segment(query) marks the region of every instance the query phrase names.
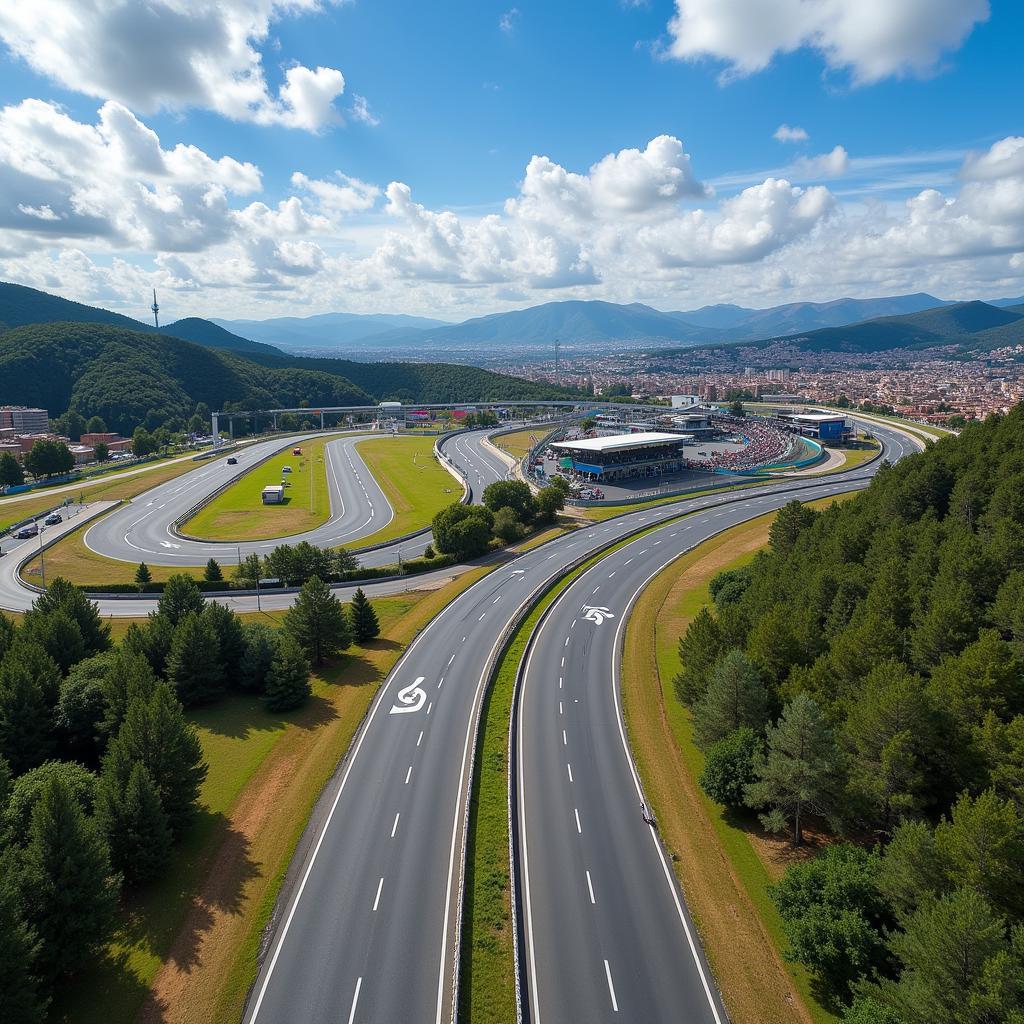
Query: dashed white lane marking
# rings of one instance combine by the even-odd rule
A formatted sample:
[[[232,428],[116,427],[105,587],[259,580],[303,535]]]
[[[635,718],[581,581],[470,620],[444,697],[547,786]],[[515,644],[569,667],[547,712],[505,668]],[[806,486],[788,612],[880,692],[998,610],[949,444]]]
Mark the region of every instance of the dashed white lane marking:
[[[426,714],[429,716],[431,712],[432,708],[432,702],[428,703],[428,706]]]
[[[498,595],[494,600],[491,605],[498,603],[501,599],[502,595]]]
[[[444,681],[444,677],[442,676],[439,681],[438,686],[439,690],[442,686]]]
[[[411,778],[412,766],[410,765],[408,769],[404,784],[408,784]]]
[[[576,624],[577,620],[575,618],[571,624],[570,629],[574,628]]]
[[[582,834],[582,830],[581,826],[579,813],[578,808],[574,808],[574,815],[578,834]]]
[[[377,889],[375,899],[373,905],[372,912],[376,912],[378,908],[380,898],[384,879],[385,878],[381,877]]]
[[[467,638],[466,636],[463,636],[461,642],[465,642]]]
[[[564,668],[565,662],[565,660],[564,655],[561,660],[561,667]]]
[[[591,877],[589,870],[586,870],[586,877],[590,900],[591,904],[596,904],[596,901],[593,887]]]
[[[360,976],[357,980],[354,994],[349,1017],[348,1020],[348,1024],[353,1024],[355,1017],[358,1000],[361,987],[362,977]]]
[[[616,574],[616,572],[614,571],[609,574],[609,579],[613,578]]]
[[[567,740],[566,731],[563,729],[562,733],[563,737],[563,745],[567,747]]]
[[[391,838],[395,837],[398,825],[400,814],[400,812],[397,812],[394,820],[393,827],[391,831]]]
[[[416,746],[419,747],[423,738],[424,733],[421,729],[421,731],[417,740]]]
[[[574,782],[571,769],[571,764],[567,762],[567,770],[568,776],[570,783]]]
[[[563,701],[559,701],[559,713],[560,715],[564,713],[563,705]]]
[[[624,564],[624,566],[629,564],[631,563],[633,559],[631,558],[622,563]]]
[[[569,636],[566,636],[564,646],[568,647],[567,646],[569,642]]]
[[[613,1012],[618,1012],[618,1006],[608,960],[604,959],[604,964],[606,976]]]
[[[482,621],[485,616],[486,616],[486,611],[479,616],[478,621]]]
[[[448,663],[449,667],[453,662],[455,658],[455,654],[453,653],[450,658]]]
[[[563,686],[563,677],[559,675],[559,688],[561,689]]]

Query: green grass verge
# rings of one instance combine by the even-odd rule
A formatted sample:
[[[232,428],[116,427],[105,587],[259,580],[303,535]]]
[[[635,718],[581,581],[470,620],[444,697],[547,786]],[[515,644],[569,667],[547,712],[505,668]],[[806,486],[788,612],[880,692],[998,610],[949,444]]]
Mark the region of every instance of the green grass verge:
[[[293,455],[291,446],[242,475],[236,482],[183,524],[181,532],[204,539],[224,541],[272,539],[305,532],[325,523],[330,513],[324,446],[335,438],[323,437],[301,442],[302,455]],[[263,487],[279,483],[286,481],[285,502],[278,505],[263,505],[261,497]],[[283,473],[285,466],[291,467],[291,473]],[[246,454],[238,456],[244,461]]]
[[[389,541],[430,525],[435,514],[460,499],[462,491],[454,477],[441,466],[434,455],[434,438],[430,436],[410,436],[396,435],[368,439],[358,443],[358,452],[385,495],[393,511],[393,517],[388,524],[376,532],[353,543],[354,547],[368,546]]]

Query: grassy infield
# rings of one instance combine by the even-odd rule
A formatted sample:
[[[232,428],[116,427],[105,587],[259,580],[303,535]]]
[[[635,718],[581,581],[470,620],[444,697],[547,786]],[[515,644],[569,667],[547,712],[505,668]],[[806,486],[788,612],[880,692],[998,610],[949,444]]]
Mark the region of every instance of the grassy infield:
[[[303,446],[305,465],[300,470],[300,460],[288,451],[243,477],[192,519],[185,529],[192,535],[218,539],[241,536],[252,539],[286,535],[315,527],[329,518],[326,475],[322,451],[327,438]],[[359,546],[390,540],[429,524],[436,512],[459,498],[458,487],[451,475],[433,458],[433,437],[388,436],[359,442],[359,450],[371,473],[380,485],[394,511],[394,518],[382,529],[358,541]],[[132,582],[135,566],[93,552],[84,544],[84,531],[77,531],[45,552],[46,570],[50,578],[60,575],[79,584],[95,585]],[[291,503],[281,506],[262,507],[260,493],[264,484],[280,480],[280,465],[292,465]],[[149,566],[153,580],[162,582],[177,572],[200,578],[204,567]],[[130,493],[101,494],[95,497],[130,497],[164,480],[150,473],[143,482],[123,481]],[[38,557],[26,566],[25,575],[31,579],[40,576]],[[314,515],[309,514],[311,482],[313,487]],[[233,563],[235,553],[229,546],[226,550]]]

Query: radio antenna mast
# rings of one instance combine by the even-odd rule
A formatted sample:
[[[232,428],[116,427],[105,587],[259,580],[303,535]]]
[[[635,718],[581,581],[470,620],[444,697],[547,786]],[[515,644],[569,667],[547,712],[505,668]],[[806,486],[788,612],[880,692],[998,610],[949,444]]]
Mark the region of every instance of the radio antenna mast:
[[[153,291],[153,303],[151,307],[151,310],[154,316],[155,327],[158,332],[159,330],[159,307],[157,300],[155,289]]]

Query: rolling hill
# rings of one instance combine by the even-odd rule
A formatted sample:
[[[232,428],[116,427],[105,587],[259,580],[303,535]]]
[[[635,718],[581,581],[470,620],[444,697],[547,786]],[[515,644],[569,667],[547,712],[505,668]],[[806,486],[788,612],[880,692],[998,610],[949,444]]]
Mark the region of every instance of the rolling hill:
[[[139,423],[152,427],[173,420],[186,420],[201,401],[214,410],[236,402],[236,408],[263,409],[279,407],[369,405],[388,398],[418,403],[567,397],[572,392],[471,367],[441,364],[371,363],[285,356],[266,346],[247,356],[186,341],[163,333],[134,331],[113,324],[57,322],[25,325],[0,333],[0,404],[39,405],[55,416],[72,407],[87,416],[100,415],[109,428],[128,435]]]
[[[6,282],[0,282],[0,330],[35,324],[63,322],[107,324],[142,333],[157,333],[154,327],[121,314],[69,300],[33,288]],[[207,319],[189,317],[165,326],[158,332],[210,347],[239,352],[271,352],[272,347],[232,334]]]
[[[211,317],[211,322],[225,329],[274,346],[305,350],[368,347],[376,347],[373,342],[382,335],[397,332],[413,332],[451,326],[446,321],[400,314],[375,314],[327,313],[306,317],[280,317],[263,320],[228,320]]]

